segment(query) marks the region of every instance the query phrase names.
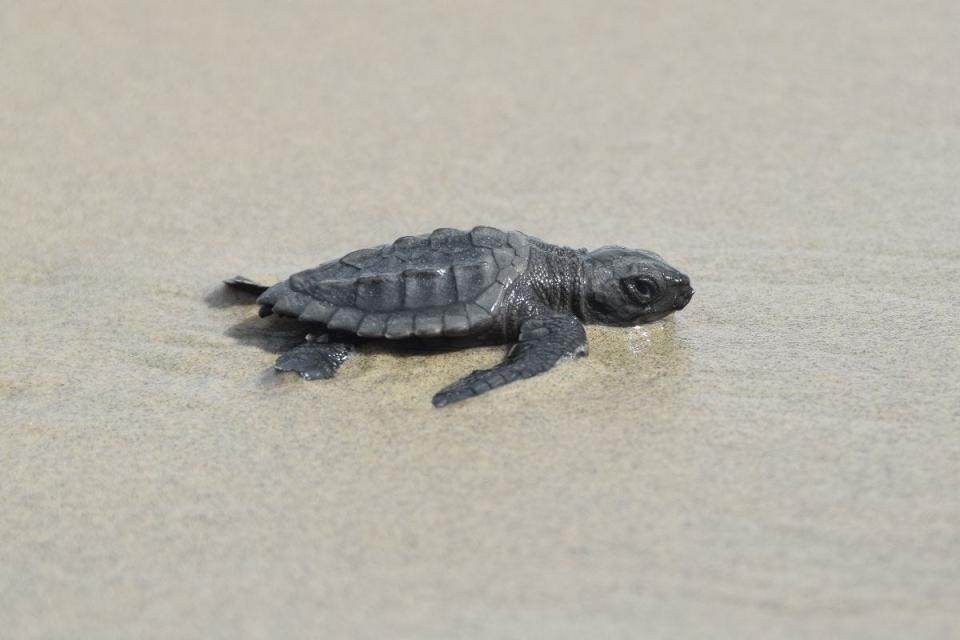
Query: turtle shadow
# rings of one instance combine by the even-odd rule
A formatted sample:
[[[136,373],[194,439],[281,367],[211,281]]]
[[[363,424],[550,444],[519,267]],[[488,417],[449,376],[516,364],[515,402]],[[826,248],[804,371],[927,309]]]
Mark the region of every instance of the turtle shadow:
[[[358,353],[365,354],[385,354],[401,358],[457,352],[479,347],[499,345],[503,343],[486,342],[477,340],[455,340],[434,338],[425,340],[421,339],[397,340],[373,339],[354,339],[355,348]]]
[[[219,309],[237,306],[253,304],[257,297],[251,293],[231,288],[225,285],[221,285],[208,292],[204,297],[204,302],[211,308]]]
[[[251,317],[233,325],[225,331],[225,335],[244,345],[256,347],[264,351],[276,354],[281,354],[303,343],[310,330],[302,323],[282,318],[267,318]]]

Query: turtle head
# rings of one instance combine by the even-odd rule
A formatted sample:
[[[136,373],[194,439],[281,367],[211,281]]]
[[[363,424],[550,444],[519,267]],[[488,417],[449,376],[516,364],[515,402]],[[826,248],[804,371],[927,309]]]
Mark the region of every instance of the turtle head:
[[[618,326],[630,326],[655,321],[685,307],[693,295],[689,278],[665,262],[662,257],[649,251],[633,250],[615,246],[606,246],[586,254],[584,262],[585,268],[585,287],[583,296],[584,320],[588,322]]]

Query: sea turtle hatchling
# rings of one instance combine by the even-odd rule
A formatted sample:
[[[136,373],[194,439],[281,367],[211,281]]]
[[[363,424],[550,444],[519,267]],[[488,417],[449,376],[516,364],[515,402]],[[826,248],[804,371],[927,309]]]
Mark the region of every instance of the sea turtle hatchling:
[[[276,314],[323,326],[303,344],[280,356],[275,366],[279,371],[294,371],[307,379],[331,378],[350,355],[351,346],[359,339],[437,339],[459,342],[469,339],[478,343],[513,343],[503,362],[490,369],[477,370],[435,394],[433,405],[444,406],[547,371],[563,360],[588,353],[584,322],[624,327],[654,321],[686,306],[693,294],[689,279],[653,252],[608,246],[592,251],[555,246],[519,232],[479,226],[467,231],[443,228],[424,235],[402,237],[391,244],[362,249],[290,276],[286,281],[267,287],[239,276],[224,282],[231,287],[259,295],[260,316]]]

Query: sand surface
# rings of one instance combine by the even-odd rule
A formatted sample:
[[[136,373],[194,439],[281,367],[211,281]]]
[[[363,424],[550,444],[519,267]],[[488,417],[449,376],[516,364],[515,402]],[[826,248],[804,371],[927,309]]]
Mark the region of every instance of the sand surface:
[[[0,15],[0,638],[960,638],[960,3],[889,1],[732,2],[264,3],[222,2],[5,2]],[[331,384],[273,375],[274,354],[300,338],[290,325],[272,323],[218,290],[218,280],[239,273],[271,280],[348,251],[443,226],[469,227],[483,222],[579,247],[616,243],[655,249],[692,276],[698,294],[675,319],[632,330],[590,328],[591,357],[477,400],[435,411],[429,397],[457,376],[498,361],[501,347],[438,355],[359,354]]]

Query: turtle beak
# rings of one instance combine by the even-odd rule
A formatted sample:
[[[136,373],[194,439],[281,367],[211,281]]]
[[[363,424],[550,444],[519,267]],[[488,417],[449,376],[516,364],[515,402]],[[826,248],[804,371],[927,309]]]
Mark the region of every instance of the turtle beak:
[[[676,297],[673,305],[675,310],[681,310],[689,303],[694,293],[693,288],[688,284],[682,286]]]

